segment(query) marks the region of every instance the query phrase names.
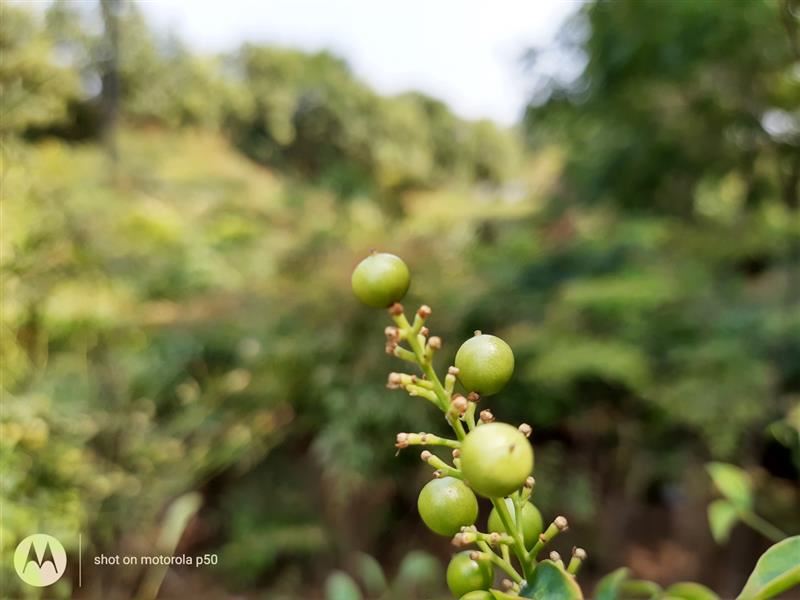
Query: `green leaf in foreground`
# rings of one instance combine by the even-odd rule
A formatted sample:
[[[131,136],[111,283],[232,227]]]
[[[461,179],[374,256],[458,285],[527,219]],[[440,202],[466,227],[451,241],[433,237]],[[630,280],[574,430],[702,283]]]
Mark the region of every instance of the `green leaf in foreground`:
[[[629,570],[623,567],[616,570],[603,577],[598,583],[594,595],[595,600],[618,600],[620,597],[620,590],[622,583],[628,579],[629,574]]]
[[[444,575],[441,564],[438,559],[423,551],[416,550],[408,553],[400,565],[392,587],[398,591],[411,595],[422,590],[435,589],[439,586]]]
[[[743,590],[737,600],[761,600],[774,597],[791,588],[800,585],[800,535],[785,539],[770,547],[759,559]]]
[[[708,518],[712,536],[717,543],[721,544],[726,542],[730,534],[731,530],[738,520],[738,513],[735,506],[727,500],[719,499],[711,502],[708,507]]]
[[[349,575],[341,571],[334,571],[327,579],[325,585],[325,596],[326,600],[362,600],[362,596],[357,584]]]
[[[360,553],[356,555],[355,565],[355,570],[369,595],[374,596],[379,596],[387,589],[387,582],[382,568],[376,559],[370,555],[365,553]]]
[[[684,600],[719,600],[719,596],[707,587],[697,583],[691,582],[681,582],[670,586],[665,591],[665,596],[669,598]]]
[[[579,600],[583,598],[582,592],[576,582],[574,576],[568,573],[562,568],[550,560],[544,560],[538,564],[528,585],[522,590],[521,597],[539,600]]]
[[[711,462],[705,466],[714,484],[717,488],[735,507],[746,510],[752,508],[752,487],[750,477],[743,469],[731,464],[716,462]]]

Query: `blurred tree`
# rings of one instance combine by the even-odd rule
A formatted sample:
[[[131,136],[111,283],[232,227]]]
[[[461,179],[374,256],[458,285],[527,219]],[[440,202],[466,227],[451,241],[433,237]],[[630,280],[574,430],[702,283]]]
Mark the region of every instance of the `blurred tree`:
[[[76,73],[67,66],[58,66],[56,59],[58,49],[51,38],[46,35],[36,15],[16,5],[3,3],[0,21],[0,52],[3,58],[0,62],[0,134],[21,133],[32,127],[44,127],[57,123],[63,123],[69,115],[69,105],[78,97],[79,89]]]
[[[796,24],[797,14],[776,0],[757,0],[730,5],[716,2],[664,2],[657,0],[598,1],[586,4],[562,32],[563,62],[585,65],[576,79],[549,78],[527,110],[526,122],[532,143],[560,139],[567,145],[569,194],[584,203],[614,203],[625,208],[688,215],[697,210],[699,185],[733,176],[741,180],[741,202],[749,208],[775,196],[777,183],[772,170],[790,158],[797,156],[800,139],[800,82],[796,75],[796,62],[783,21]],[[539,51],[531,52],[534,68]]]

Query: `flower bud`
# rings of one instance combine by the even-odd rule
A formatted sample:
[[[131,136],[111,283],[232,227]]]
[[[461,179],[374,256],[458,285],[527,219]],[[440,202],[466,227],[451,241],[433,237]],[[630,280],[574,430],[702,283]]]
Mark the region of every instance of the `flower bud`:
[[[437,350],[441,349],[442,345],[442,341],[440,337],[436,336],[433,336],[429,339],[428,344],[432,349]]]
[[[473,391],[468,393],[467,399],[471,402],[472,402],[476,403],[480,401],[480,395],[476,392]]]
[[[549,555],[550,560],[554,561],[552,562],[557,562],[561,560],[561,558],[560,554],[556,551],[552,551]]]
[[[558,516],[554,519],[554,523],[559,530],[563,532],[568,529],[568,522],[566,518],[562,516]]]
[[[431,308],[427,305],[423,305],[418,309],[417,313],[420,318],[424,319],[428,318],[431,314],[432,312]]]
[[[572,551],[572,556],[580,560],[586,560],[588,555],[587,556],[587,552],[584,549],[579,547],[575,547]]]
[[[518,427],[519,431],[525,435],[525,437],[529,437],[532,433],[532,427],[526,423],[523,423]]]
[[[393,303],[389,308],[389,313],[393,316],[398,316],[403,314],[404,310],[402,304],[398,303]]]
[[[433,456],[431,452],[427,450],[422,451],[422,452],[420,456],[421,460],[427,463],[430,459]]]
[[[395,446],[398,448],[405,448],[409,446],[409,433],[397,433]]]
[[[454,366],[450,366],[448,369],[448,374],[451,375],[456,376],[459,374],[459,370],[458,368]]]
[[[426,337],[428,336],[430,332],[428,327],[424,327],[424,325],[420,330],[420,334]]]
[[[460,414],[462,414],[466,411],[468,407],[468,403],[467,399],[460,395],[457,395],[451,402],[452,408]]]
[[[491,411],[487,409],[480,412],[480,420],[484,423],[489,423],[494,421],[494,417]]]

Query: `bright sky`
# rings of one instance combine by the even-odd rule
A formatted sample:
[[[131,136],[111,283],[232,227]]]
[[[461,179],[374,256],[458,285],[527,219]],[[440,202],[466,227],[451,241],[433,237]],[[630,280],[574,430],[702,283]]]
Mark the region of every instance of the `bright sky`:
[[[175,31],[195,49],[207,51],[231,50],[244,41],[257,41],[313,50],[327,48],[346,58],[356,73],[381,92],[392,93],[416,89],[445,100],[457,113],[470,118],[487,117],[506,123],[518,120],[528,95],[530,78],[524,77],[519,58],[528,46],[548,44],[564,19],[580,7],[580,0],[332,0],[139,0],[139,5],[159,28]]]

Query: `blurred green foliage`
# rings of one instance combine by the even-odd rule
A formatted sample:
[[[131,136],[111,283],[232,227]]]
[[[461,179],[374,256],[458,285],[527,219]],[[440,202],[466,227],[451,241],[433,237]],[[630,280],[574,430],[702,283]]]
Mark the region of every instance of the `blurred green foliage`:
[[[750,537],[742,545],[753,552],[725,555],[731,566],[712,568],[709,557],[719,552],[706,532],[705,504],[711,493],[702,465],[711,458],[740,464],[758,479],[758,511],[791,532],[799,529],[796,407],[800,393],[800,150],[797,6],[765,0],[737,3],[620,0],[589,3],[565,26],[557,49],[531,51],[532,75],[540,81],[520,132],[459,118],[438,101],[418,93],[380,97],[331,54],[247,45],[226,56],[196,56],[177,40],[151,32],[134,5],[124,4],[119,19],[120,118],[115,161],[102,145],[110,49],[96,5],[57,1],[43,14],[5,3],[0,21],[3,155],[2,482],[4,555],[32,530],[48,531],[75,554],[80,530],[91,552],[139,548],[158,538],[164,508],[184,492],[200,491],[204,507],[186,531],[187,544],[220,553],[211,587],[261,590],[270,598],[315,597],[333,569],[346,569],[361,582],[357,556],[374,555],[393,582],[409,550],[449,551],[420,529],[414,502],[426,475],[410,452],[394,457],[394,432],[444,430],[430,410],[383,389],[383,373],[398,366],[382,353],[381,314],[362,309],[350,296],[349,271],[373,246],[402,255],[414,274],[410,299],[433,306],[432,328],[445,339],[441,368],[473,329],[502,335],[514,347],[518,367],[511,385],[492,404],[497,415],[533,424],[537,455],[537,501],[546,519],[564,512],[593,558],[588,576],[626,562],[638,546],[672,537],[698,560],[674,565],[666,558],[648,562],[663,583],[692,578],[737,592],[760,550]],[[538,58],[554,51],[581,74],[572,80],[539,70]],[[83,578],[105,578],[106,590],[136,588],[136,577],[100,570]],[[185,598],[167,576],[163,593]]]

